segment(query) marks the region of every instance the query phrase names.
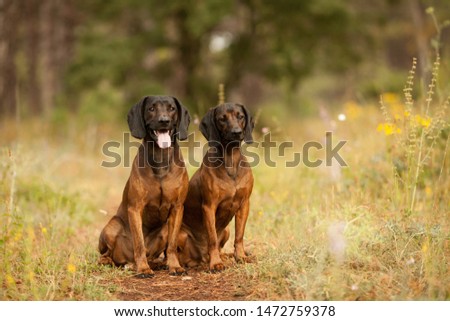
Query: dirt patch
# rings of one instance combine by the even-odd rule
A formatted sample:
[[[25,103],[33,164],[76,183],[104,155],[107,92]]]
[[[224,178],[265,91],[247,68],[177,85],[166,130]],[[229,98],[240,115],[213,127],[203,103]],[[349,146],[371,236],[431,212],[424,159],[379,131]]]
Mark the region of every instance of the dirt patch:
[[[206,271],[202,268],[196,269],[189,269],[187,275],[179,276],[170,276],[167,270],[157,271],[153,278],[145,279],[139,279],[133,276],[123,278],[116,280],[115,284],[119,286],[120,290],[116,294],[118,299],[126,301],[139,301],[143,300],[156,301],[222,301],[245,300],[249,294],[248,290],[243,288],[240,281],[232,271],[227,271],[220,273],[213,274]]]

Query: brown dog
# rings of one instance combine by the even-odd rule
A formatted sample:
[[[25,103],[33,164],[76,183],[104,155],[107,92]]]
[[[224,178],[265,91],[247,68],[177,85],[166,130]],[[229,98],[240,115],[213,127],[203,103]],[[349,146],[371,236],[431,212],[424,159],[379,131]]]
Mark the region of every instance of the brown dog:
[[[147,262],[158,257],[165,250],[170,274],[182,274],[185,270],[180,266],[177,254],[177,238],[182,220],[183,210],[183,203],[186,197],[188,188],[188,177],[176,137],[180,140],[186,140],[190,118],[188,112],[176,98],[163,96],[149,96],[144,98],[131,109],[128,114],[128,125],[133,136],[143,141],[133,162],[131,172],[123,193],[122,201],[116,214],[103,229],[99,239],[100,263],[120,266],[130,263],[135,263],[137,272],[139,277],[152,277],[154,273]]]
[[[228,223],[235,217],[235,229],[234,256],[237,262],[246,261],[247,257],[244,251],[243,240],[245,227],[249,212],[249,199],[253,186],[253,178],[251,169],[240,149],[241,142],[252,143],[253,121],[247,109],[242,105],[231,103],[226,103],[209,110],[200,123],[200,129],[210,145],[199,170],[195,173],[190,181],[188,194],[184,206],[183,222],[179,238],[180,263],[189,266],[195,266],[202,262],[207,262],[209,255],[209,268],[213,271],[219,271],[225,269],[219,253],[229,237]]]

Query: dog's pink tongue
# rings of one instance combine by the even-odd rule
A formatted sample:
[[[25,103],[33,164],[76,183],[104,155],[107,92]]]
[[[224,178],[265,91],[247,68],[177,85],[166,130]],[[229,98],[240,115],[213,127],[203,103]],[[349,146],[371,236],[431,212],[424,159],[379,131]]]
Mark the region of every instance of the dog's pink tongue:
[[[164,133],[158,133],[157,136],[157,143],[160,148],[169,148],[171,145],[171,138],[169,133],[168,131]]]

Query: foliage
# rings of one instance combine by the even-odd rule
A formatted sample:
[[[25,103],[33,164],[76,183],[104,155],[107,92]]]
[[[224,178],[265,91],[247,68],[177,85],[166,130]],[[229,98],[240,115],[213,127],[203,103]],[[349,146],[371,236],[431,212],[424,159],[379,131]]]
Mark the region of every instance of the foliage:
[[[430,32],[437,16],[426,17],[424,11],[419,12],[425,34],[415,33],[414,24],[407,12],[417,4],[419,9],[425,5],[434,4],[432,0],[362,2],[357,0],[343,2],[338,0],[304,1],[286,0],[279,2],[250,0],[240,1],[181,1],[159,2],[155,1],[115,0],[105,3],[99,0],[35,1],[11,1],[0,14],[7,18],[3,30],[8,35],[0,39],[4,46],[11,49],[6,56],[0,55],[0,70],[4,70],[5,82],[0,82],[0,93],[7,104],[0,106],[0,114],[16,114],[20,117],[32,114],[49,116],[54,109],[63,107],[74,112],[83,112],[87,100],[90,109],[109,108],[124,110],[142,96],[150,94],[170,94],[179,97],[192,111],[200,114],[216,103],[217,85],[224,82],[227,98],[240,100],[255,109],[264,101],[272,102],[276,96],[289,111],[306,110],[308,106],[303,106],[303,90],[307,90],[311,80],[321,83],[327,76],[345,80],[332,89],[328,87],[317,89],[314,95],[328,99],[354,99],[359,93],[372,95],[382,86],[389,90],[395,89],[401,83],[391,75],[417,52],[436,48],[437,41],[444,43],[448,36],[447,30],[441,28],[437,34]],[[449,4],[435,3],[435,15],[445,12]],[[422,38],[433,41],[422,48],[414,44]],[[104,100],[105,95],[114,95],[118,100]],[[372,69],[373,60],[379,65],[378,72]],[[442,54],[449,49],[442,45],[438,48]],[[404,48],[414,47],[414,52],[406,52]],[[389,81],[385,81],[386,75],[382,70],[389,72]],[[392,49],[394,41],[400,43]]]

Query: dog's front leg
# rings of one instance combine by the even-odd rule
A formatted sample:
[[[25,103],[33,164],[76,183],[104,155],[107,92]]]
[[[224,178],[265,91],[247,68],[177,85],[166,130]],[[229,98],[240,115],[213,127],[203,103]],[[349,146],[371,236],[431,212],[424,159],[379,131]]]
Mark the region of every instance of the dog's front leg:
[[[146,256],[146,252],[142,228],[142,216],[143,206],[139,204],[129,204],[128,211],[128,216],[130,228],[133,244],[134,258],[136,266],[136,270],[138,274],[137,277],[142,278],[148,278],[154,276],[154,272],[150,268],[148,264]]]
[[[210,259],[210,269],[212,272],[221,271],[225,269],[225,267],[220,257],[219,246],[218,240],[215,223],[216,219],[215,217],[216,213],[216,206],[213,202],[209,204],[203,204],[202,207],[203,216],[205,227],[207,231],[208,239],[208,248]]]
[[[183,216],[183,205],[176,204],[171,210],[169,215],[168,224],[168,235],[167,258],[167,264],[169,268],[169,275],[180,275],[185,273],[185,269],[181,267],[178,258],[177,254],[178,236]]]
[[[235,246],[234,255],[235,259],[237,263],[247,262],[247,257],[244,250],[243,240],[245,228],[249,212],[250,203],[248,198],[243,201],[243,202],[240,208],[235,216],[235,237],[234,248]]]

